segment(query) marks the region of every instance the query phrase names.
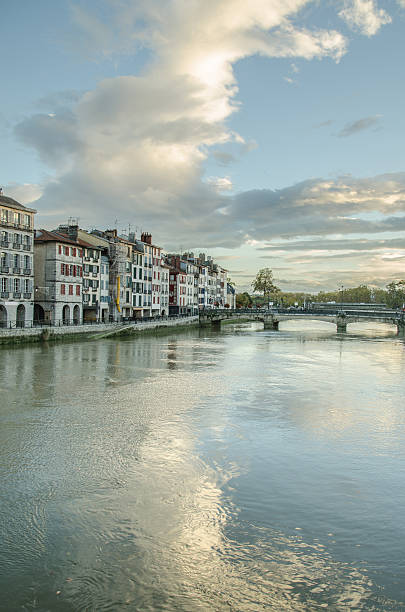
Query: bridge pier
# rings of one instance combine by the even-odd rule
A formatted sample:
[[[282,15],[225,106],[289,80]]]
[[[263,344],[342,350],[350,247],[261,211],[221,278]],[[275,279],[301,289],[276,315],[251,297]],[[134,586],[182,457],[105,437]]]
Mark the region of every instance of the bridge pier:
[[[263,317],[264,329],[278,330],[279,328],[279,321],[272,315],[268,315],[270,316],[265,316]]]
[[[402,318],[398,320],[396,324],[397,326],[397,334],[402,337],[405,337],[405,319]]]
[[[345,333],[347,330],[347,324],[346,317],[343,315],[338,315],[336,318],[337,332],[340,333]]]

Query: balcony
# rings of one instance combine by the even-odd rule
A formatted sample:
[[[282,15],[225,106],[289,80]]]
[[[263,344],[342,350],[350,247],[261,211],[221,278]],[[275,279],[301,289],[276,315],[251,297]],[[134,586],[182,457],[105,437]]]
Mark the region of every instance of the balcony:
[[[17,291],[18,292],[13,292],[13,298],[16,299],[20,299],[21,297],[21,292]]]
[[[23,274],[28,276],[32,274],[32,270],[29,268],[24,268],[23,270]]]
[[[21,274],[21,268],[17,267],[13,267],[13,274]]]
[[[1,247],[6,248],[8,248],[9,244],[10,243],[6,240],[1,240],[0,245],[1,243]]]
[[[8,274],[9,272],[9,267],[7,266],[1,266],[0,269],[0,273],[4,274]]]
[[[13,242],[12,244],[12,248],[18,250],[20,250],[22,246],[22,244],[21,243]]]
[[[93,278],[97,278],[98,277],[98,273],[93,272],[92,274]]]
[[[2,291],[0,295],[0,296],[2,299],[9,298],[9,292],[7,291]]]
[[[31,249],[31,245],[29,244],[24,243],[23,246],[23,250],[30,251]]]
[[[32,296],[32,293],[30,292],[24,292],[23,296],[25,300],[30,300]]]
[[[83,258],[85,262],[86,261],[90,262],[90,257],[87,256]]]

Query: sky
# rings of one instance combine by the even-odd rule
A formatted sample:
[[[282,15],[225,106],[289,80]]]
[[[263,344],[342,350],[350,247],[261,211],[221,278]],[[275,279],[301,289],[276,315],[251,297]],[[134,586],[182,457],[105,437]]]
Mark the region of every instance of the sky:
[[[148,231],[164,250],[206,252],[228,269],[238,291],[251,290],[252,281],[259,268],[270,267],[281,290],[315,292],[365,284],[381,287],[392,281],[405,278],[405,0],[147,0],[2,0],[0,131],[0,183],[4,193],[37,210],[35,226],[53,230],[73,216],[84,229],[116,227],[121,233]]]

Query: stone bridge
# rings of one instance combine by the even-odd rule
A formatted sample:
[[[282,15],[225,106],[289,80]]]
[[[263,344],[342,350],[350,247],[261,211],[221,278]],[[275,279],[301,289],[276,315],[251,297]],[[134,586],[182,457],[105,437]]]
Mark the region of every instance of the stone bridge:
[[[265,329],[278,330],[280,321],[293,320],[314,320],[328,322],[336,325],[337,332],[346,332],[348,324],[359,322],[377,322],[395,325],[399,335],[405,335],[405,313],[392,310],[388,310],[350,311],[346,312],[337,308],[334,310],[323,311],[276,309],[265,310],[253,309],[206,309],[200,312],[199,319],[200,326],[211,325],[215,327],[220,327],[222,321],[232,320],[255,321],[263,322]]]

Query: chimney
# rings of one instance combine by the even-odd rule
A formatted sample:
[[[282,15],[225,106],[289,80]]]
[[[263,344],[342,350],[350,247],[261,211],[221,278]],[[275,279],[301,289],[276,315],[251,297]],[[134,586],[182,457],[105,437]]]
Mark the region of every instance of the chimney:
[[[151,245],[152,243],[152,236],[150,233],[146,233],[144,231],[141,235],[141,241],[147,244]]]

